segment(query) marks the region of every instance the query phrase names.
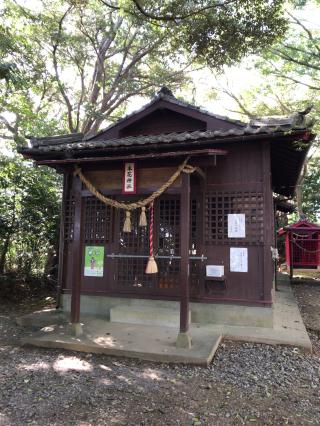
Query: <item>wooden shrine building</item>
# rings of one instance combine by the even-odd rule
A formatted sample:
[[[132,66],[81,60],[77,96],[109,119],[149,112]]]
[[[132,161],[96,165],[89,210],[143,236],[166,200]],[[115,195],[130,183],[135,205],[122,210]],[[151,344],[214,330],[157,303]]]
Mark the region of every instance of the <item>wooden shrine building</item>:
[[[61,226],[59,282],[63,309],[71,308],[71,322],[78,325],[81,312],[110,316],[117,307],[148,307],[154,310],[170,307],[180,313],[180,337],[186,337],[190,320],[196,322],[233,322],[245,325],[244,315],[250,314],[246,321],[260,326],[259,317],[266,318],[272,313],[274,266],[271,249],[275,243],[273,194],[289,198],[293,196],[298,177],[313,137],[305,121],[305,112],[286,118],[271,118],[253,120],[247,124],[210,113],[175,98],[168,89],[163,88],[150,103],[93,136],[78,134],[31,139],[31,146],[20,149],[24,157],[35,160],[36,164],[52,167],[64,176],[63,204]],[[187,339],[182,338],[182,344],[189,344]],[[146,273],[147,263],[150,273]]]
[[[292,279],[293,269],[320,269],[320,227],[318,224],[312,223],[303,218],[297,222],[287,226],[278,230],[278,236],[285,236],[285,254],[286,264],[290,271],[290,276]]]

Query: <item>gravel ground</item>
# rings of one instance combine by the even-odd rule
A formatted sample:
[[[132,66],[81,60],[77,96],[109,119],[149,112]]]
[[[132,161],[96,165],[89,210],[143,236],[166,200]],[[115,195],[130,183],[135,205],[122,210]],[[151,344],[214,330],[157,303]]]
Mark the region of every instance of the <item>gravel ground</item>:
[[[59,350],[50,350],[19,347],[19,339],[26,331],[16,326],[14,320],[18,307],[1,303],[0,326],[0,425],[138,425],[239,425],[244,424],[275,425],[292,424],[297,425],[320,424],[320,358],[318,352],[314,355],[304,355],[294,348],[224,342],[220,347],[210,367],[171,366],[160,364]],[[312,336],[314,343],[320,342],[316,333]],[[305,303],[301,296],[300,303]]]

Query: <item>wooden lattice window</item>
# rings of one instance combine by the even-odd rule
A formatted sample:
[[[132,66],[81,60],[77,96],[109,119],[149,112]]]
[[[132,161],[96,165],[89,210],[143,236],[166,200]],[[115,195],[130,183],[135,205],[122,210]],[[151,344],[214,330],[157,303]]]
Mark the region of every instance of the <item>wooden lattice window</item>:
[[[207,244],[230,244],[234,245],[239,244],[263,244],[263,194],[260,192],[225,192],[211,191],[206,193],[205,198],[205,239]],[[246,234],[245,238],[228,238],[228,215],[234,213],[244,213],[246,218]]]
[[[157,259],[158,270],[158,274],[146,274],[145,270],[148,259],[143,257],[142,258],[136,257],[126,257],[117,259],[117,285],[120,289],[131,291],[142,289],[154,290],[161,289],[172,289],[179,288],[180,266],[180,261],[176,259]]]
[[[140,209],[136,209],[131,212],[131,232],[123,232],[123,227],[125,219],[126,213],[123,209],[119,211],[120,217],[120,226],[119,245],[119,249],[120,253],[141,254],[149,254],[149,214],[147,214],[148,222],[148,226],[144,227],[139,226],[140,213]]]
[[[111,207],[106,205],[99,200],[95,197],[85,197],[85,215],[84,238],[86,243],[94,243],[101,244],[110,241],[111,227]]]
[[[74,231],[74,223],[75,207],[75,203],[74,196],[70,195],[65,201],[65,205],[64,226],[64,238],[66,242],[71,242],[73,241]]]
[[[145,269],[147,264],[149,252],[149,236],[150,214],[147,214],[148,223],[148,227],[139,227],[140,209],[131,212],[131,233],[123,233],[122,229],[125,218],[125,212],[119,210],[119,224],[120,228],[119,249],[119,253],[124,256],[115,260],[116,268],[116,281],[119,289],[130,292],[139,291],[148,293],[160,290],[164,292],[179,288],[180,266],[180,259],[171,259],[169,256],[179,255],[180,251],[180,198],[168,196],[156,201],[155,205],[154,224],[154,249],[156,254],[160,256],[168,256],[165,258],[157,257],[158,274],[146,274]]]
[[[166,198],[160,200],[159,211],[159,254],[166,255],[178,255],[180,252],[180,200],[177,196],[176,198]]]
[[[197,199],[191,199],[190,214],[190,254],[192,255],[196,255],[197,253],[197,249],[198,243],[197,245],[198,239],[198,222],[197,218],[198,214],[198,203]]]

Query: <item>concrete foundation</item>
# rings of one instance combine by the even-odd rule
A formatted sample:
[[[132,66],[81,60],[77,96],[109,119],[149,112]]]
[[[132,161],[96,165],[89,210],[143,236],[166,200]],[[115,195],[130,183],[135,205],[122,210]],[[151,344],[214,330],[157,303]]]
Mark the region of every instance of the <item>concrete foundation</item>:
[[[208,365],[217,349],[222,338],[250,342],[286,345],[300,348],[307,352],[312,352],[312,346],[303,322],[287,276],[281,276],[279,280],[279,291],[277,291],[274,306],[274,322],[272,327],[233,325],[208,323],[202,325],[193,323],[190,327],[189,333],[178,333],[179,328],[159,326],[111,322],[104,318],[99,318],[95,315],[81,314],[81,319],[83,334],[77,337],[71,331],[66,312],[52,310],[33,313],[19,318],[19,324],[38,328],[43,327],[40,331],[36,331],[24,339],[22,343],[49,348],[62,348],[79,351],[101,353],[118,356],[125,356],[164,362],[178,362],[202,365]],[[208,308],[216,309],[218,305],[204,305],[204,313]],[[264,308],[244,308],[244,312],[251,309],[263,311]],[[236,318],[229,313],[228,319]],[[158,303],[163,306],[164,301]],[[119,304],[119,299],[114,301]]]
[[[158,307],[155,310],[154,307],[142,306],[138,306],[118,305],[110,308],[110,321],[113,322],[125,323],[134,324],[146,324],[160,326],[173,327],[178,328],[180,323],[180,313],[179,309],[173,309]],[[191,313],[189,310],[189,323],[191,320]]]
[[[77,337],[81,336],[83,333],[83,328],[81,323],[71,323],[70,326],[71,334]]]
[[[269,307],[252,307],[224,304],[194,303],[190,303],[191,319],[191,323],[204,324],[224,324],[232,326],[245,326],[273,328],[273,308]],[[124,314],[127,306],[128,312],[136,309],[149,311],[152,314],[145,318],[147,322],[137,322],[146,324],[153,319],[155,312],[161,309],[168,309],[175,312],[179,315],[180,303],[175,301],[168,301],[144,299],[133,299],[114,297],[81,295],[81,313],[85,315],[94,315],[110,321],[110,313],[113,307],[121,310]],[[70,295],[63,294],[61,298],[62,304],[62,309],[66,312],[70,312],[70,303],[71,299]]]
[[[192,341],[191,336],[189,332],[179,332],[178,336],[177,337],[176,344],[177,348],[182,348],[191,349],[192,345]]]

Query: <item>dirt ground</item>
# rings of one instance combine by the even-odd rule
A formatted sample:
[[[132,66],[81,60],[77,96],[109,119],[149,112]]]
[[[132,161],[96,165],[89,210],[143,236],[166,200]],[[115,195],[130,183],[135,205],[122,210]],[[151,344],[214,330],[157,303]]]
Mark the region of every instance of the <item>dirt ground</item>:
[[[20,313],[29,309],[23,302],[19,305],[1,301],[0,326],[0,425],[218,425],[238,425],[254,423],[260,425],[295,425],[320,424],[320,349],[319,339],[320,321],[318,312],[320,304],[320,283],[298,279],[294,284],[294,289],[316,351],[313,355],[305,355],[295,348],[225,342],[221,345],[211,365],[207,368],[169,365],[58,350],[49,350],[19,346],[19,338],[27,332],[16,325],[14,319]],[[51,298],[33,302],[33,310],[36,306],[52,304]]]

